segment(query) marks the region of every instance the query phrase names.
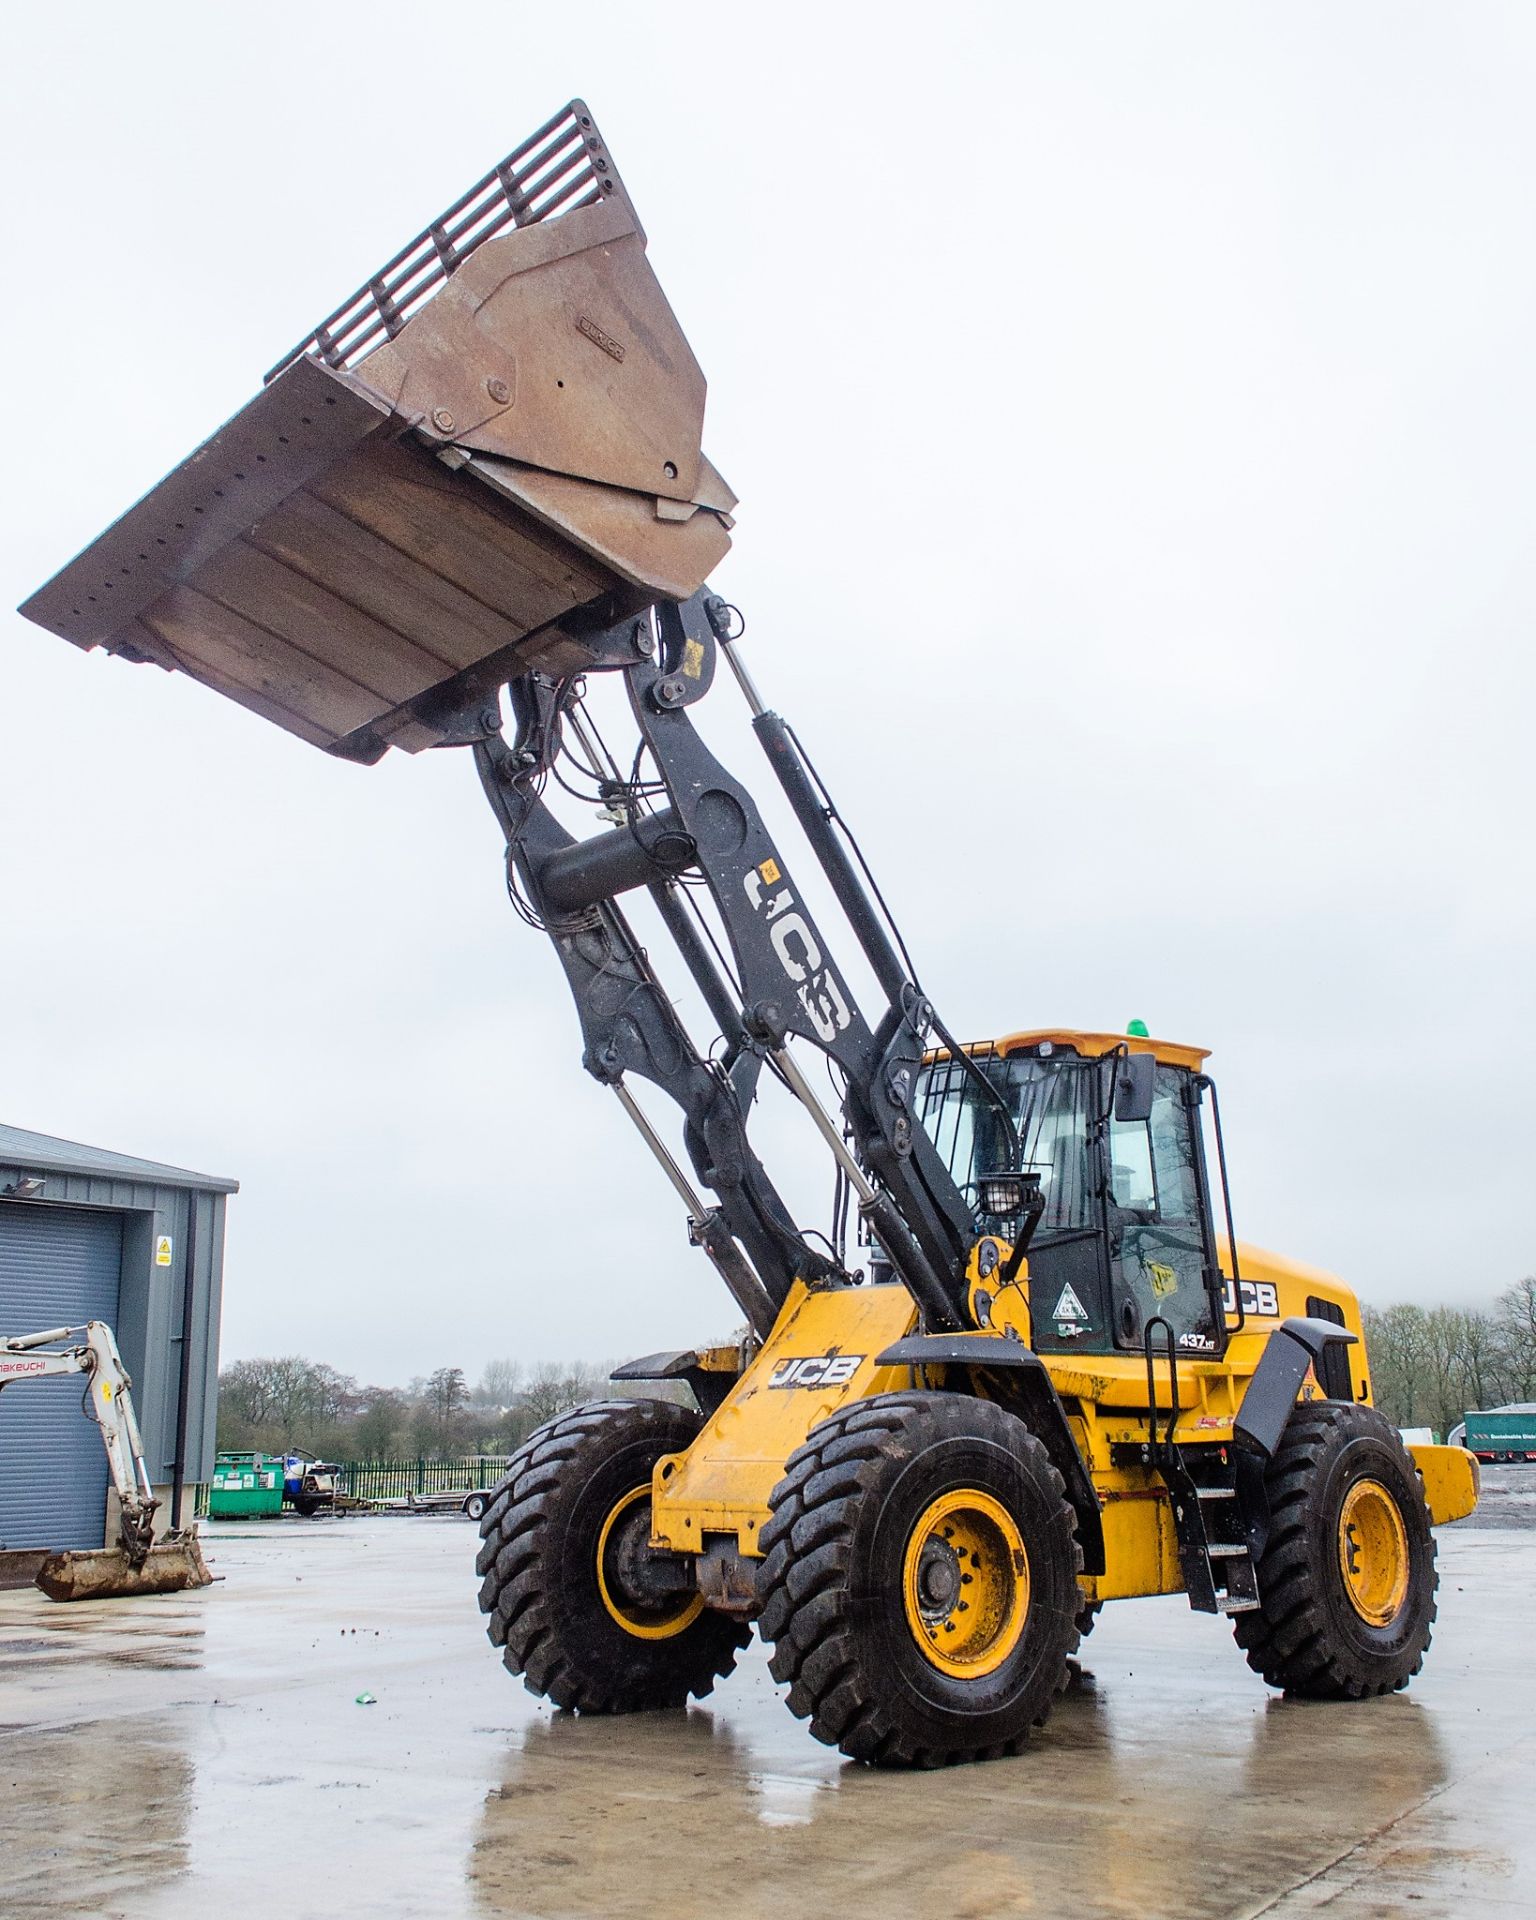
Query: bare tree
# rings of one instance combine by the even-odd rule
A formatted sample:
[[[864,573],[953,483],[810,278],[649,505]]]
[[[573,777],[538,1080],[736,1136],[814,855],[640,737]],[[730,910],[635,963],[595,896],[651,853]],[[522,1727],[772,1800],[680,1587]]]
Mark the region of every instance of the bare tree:
[[[474,1404],[502,1409],[510,1407],[516,1399],[522,1381],[522,1369],[518,1362],[508,1357],[487,1362],[476,1386],[469,1397]]]
[[[1521,1401],[1536,1399],[1536,1274],[1520,1279],[1500,1296],[1496,1312],[1498,1335],[1505,1373],[1504,1383],[1509,1400]]]
[[[427,1380],[424,1400],[438,1426],[445,1430],[451,1427],[456,1415],[469,1396],[463,1371],[461,1367],[444,1367],[436,1370]]]
[[[1383,1309],[1367,1309],[1363,1319],[1374,1399],[1388,1417],[1400,1425],[1419,1425],[1426,1417],[1429,1336],[1424,1308],[1402,1302]]]

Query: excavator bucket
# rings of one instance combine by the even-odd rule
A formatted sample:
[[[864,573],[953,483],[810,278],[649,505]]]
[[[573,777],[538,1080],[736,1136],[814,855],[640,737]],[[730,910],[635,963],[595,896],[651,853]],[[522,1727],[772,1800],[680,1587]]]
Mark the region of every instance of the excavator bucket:
[[[51,1553],[35,1575],[35,1583],[49,1599],[60,1602],[162,1594],[207,1586],[213,1582],[194,1533],[187,1531],[165,1536],[136,1561],[124,1547]]]
[[[734,497],[701,451],[705,381],[646,258],[644,233],[587,106],[578,99],[538,130],[385,265],[270,371],[260,394],[20,609],[71,642],[186,673],[314,744],[361,762],[445,742],[478,692],[531,669],[568,674],[587,663],[580,632],[662,598],[687,598],[727,551]]]

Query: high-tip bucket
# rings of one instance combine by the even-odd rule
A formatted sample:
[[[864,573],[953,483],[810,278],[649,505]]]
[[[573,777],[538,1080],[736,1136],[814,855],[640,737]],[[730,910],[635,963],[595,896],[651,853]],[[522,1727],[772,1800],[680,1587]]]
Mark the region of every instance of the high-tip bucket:
[[[184,672],[314,744],[354,760],[375,761],[391,743],[413,751],[452,736],[450,718],[477,689],[531,670],[572,673],[586,664],[580,627],[697,591],[727,549],[734,497],[701,451],[705,380],[646,258],[644,233],[587,106],[577,99],[518,147],[274,366],[261,393],[21,607],[26,616],[75,643]]]

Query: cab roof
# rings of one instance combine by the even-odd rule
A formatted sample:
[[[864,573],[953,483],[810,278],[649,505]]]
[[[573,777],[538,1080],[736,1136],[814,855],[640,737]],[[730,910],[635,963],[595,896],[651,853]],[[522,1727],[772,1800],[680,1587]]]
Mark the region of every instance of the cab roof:
[[[1041,1043],[1070,1048],[1087,1057],[1098,1057],[1122,1047],[1136,1053],[1151,1053],[1161,1064],[1200,1071],[1211,1050],[1146,1037],[1058,1028],[1044,1028],[1011,1033],[990,1043],[978,1043],[970,1050],[979,1050],[988,1044],[1002,1055],[1036,1050]]]

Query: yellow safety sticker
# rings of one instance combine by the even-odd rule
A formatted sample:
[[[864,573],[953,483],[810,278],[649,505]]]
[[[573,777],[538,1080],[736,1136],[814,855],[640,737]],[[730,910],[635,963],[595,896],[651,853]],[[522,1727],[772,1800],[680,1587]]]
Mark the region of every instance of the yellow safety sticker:
[[[705,651],[701,642],[690,638],[686,640],[682,664],[683,674],[690,679],[697,680],[701,678],[705,659]]]
[[[155,1245],[155,1263],[157,1267],[169,1267],[172,1263],[173,1244],[172,1237],[168,1235],[162,1235],[157,1237]]]
[[[781,871],[775,859],[771,857],[761,863],[757,870],[760,878],[765,885],[774,885],[782,878]]]

